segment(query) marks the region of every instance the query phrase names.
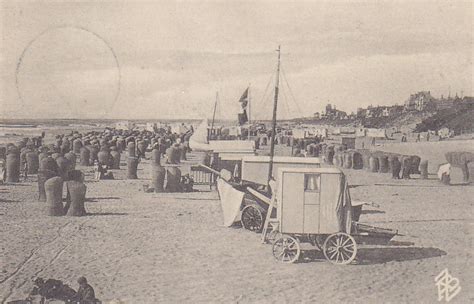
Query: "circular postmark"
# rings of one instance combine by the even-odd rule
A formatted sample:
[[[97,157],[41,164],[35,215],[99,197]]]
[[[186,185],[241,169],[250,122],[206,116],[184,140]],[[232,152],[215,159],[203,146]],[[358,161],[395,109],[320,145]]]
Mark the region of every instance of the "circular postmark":
[[[51,111],[51,116],[58,115],[65,115],[64,106],[69,107],[69,118],[80,118],[87,116],[94,118],[107,114],[114,106],[120,94],[121,86],[121,67],[116,53],[109,43],[100,35],[82,26],[70,25],[62,25],[48,28],[36,35],[24,48],[17,62],[15,76],[15,83],[20,102],[29,109],[33,104],[37,109],[43,105],[47,105],[44,111]],[[61,112],[56,110],[62,108]]]

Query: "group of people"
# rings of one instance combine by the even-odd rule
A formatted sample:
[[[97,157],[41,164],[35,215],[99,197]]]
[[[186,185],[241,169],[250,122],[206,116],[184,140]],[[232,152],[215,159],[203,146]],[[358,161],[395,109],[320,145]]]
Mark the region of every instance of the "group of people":
[[[60,281],[62,280],[37,278],[34,281],[34,286],[27,299],[30,303],[35,297],[40,297],[40,302],[43,303],[47,300],[59,300],[66,303],[83,304],[98,304],[102,302],[96,298],[94,289],[88,282],[86,278],[82,276],[77,281],[79,287],[77,291]]]

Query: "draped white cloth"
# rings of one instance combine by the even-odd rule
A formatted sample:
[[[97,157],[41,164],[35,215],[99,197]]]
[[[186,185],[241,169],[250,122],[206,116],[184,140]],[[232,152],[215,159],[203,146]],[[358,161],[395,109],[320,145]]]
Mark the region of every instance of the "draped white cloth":
[[[443,180],[442,179],[443,174],[450,175],[450,171],[451,165],[448,163],[440,165],[439,170],[438,168],[438,173],[437,173],[439,180]]]
[[[240,220],[240,210],[244,195],[244,192],[239,191],[235,189],[223,179],[219,178],[217,182],[217,187],[220,197],[221,205],[223,212],[223,222],[226,227],[230,227],[236,221]]]

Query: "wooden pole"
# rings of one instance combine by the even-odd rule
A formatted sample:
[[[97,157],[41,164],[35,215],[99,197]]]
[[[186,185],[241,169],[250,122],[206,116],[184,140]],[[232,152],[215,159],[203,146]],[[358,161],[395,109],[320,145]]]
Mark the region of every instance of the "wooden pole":
[[[251,115],[250,117],[251,112],[251,108],[250,91],[250,84],[249,82],[248,91],[248,121],[249,127],[250,129],[251,119]]]
[[[203,164],[199,164],[197,165],[207,170],[212,173],[217,174],[215,175],[220,176],[220,172],[209,167]]]
[[[274,156],[275,140],[276,127],[277,109],[278,102],[279,86],[280,63],[281,54],[280,47],[279,45],[278,48],[278,60],[277,71],[275,87],[274,96],[273,114],[272,121],[272,128],[270,148],[270,159],[269,164],[268,181],[269,183],[273,176],[273,160]]]
[[[250,84],[249,82],[248,91],[248,129],[247,140],[250,140],[251,122],[251,118],[250,114],[251,108],[250,91]]]
[[[218,92],[216,92],[216,100],[214,105],[213,116],[211,124],[211,128],[208,134],[208,142],[210,138],[211,133],[212,134],[215,118],[216,110],[218,99]]]

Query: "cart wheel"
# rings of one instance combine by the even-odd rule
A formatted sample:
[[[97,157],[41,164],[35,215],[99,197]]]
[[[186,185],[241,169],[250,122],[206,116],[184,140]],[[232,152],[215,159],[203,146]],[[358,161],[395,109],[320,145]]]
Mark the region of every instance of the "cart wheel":
[[[283,236],[278,230],[272,230],[272,231],[268,233],[266,239],[267,243],[273,244],[274,242]]]
[[[293,263],[298,260],[300,253],[300,246],[298,240],[290,236],[286,235],[282,235],[281,237],[276,240],[273,244],[273,249],[272,247],[273,255],[276,260],[286,263]]]
[[[323,251],[326,259],[332,263],[336,264],[345,265],[351,263],[355,259],[357,252],[357,246],[355,241],[353,237],[343,232],[339,232],[331,235],[325,240],[323,247]]]
[[[263,208],[257,205],[248,205],[242,210],[241,221],[243,227],[248,230],[255,232],[259,232],[263,229],[264,219]]]

